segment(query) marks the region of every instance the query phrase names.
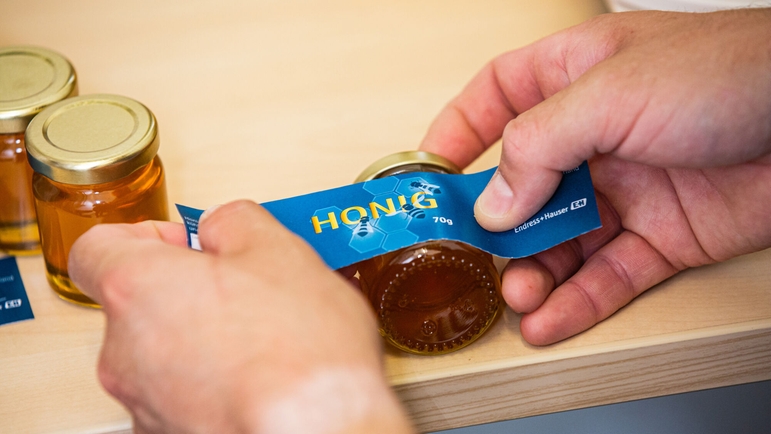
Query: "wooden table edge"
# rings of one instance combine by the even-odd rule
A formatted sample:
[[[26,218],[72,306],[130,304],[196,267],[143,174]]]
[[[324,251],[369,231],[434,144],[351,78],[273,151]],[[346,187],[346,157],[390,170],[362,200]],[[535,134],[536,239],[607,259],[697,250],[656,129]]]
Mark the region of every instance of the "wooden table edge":
[[[771,319],[759,320],[596,345],[511,359],[477,366],[469,366],[453,371],[413,378],[394,387],[420,431],[432,431],[589,407],[771,379]]]

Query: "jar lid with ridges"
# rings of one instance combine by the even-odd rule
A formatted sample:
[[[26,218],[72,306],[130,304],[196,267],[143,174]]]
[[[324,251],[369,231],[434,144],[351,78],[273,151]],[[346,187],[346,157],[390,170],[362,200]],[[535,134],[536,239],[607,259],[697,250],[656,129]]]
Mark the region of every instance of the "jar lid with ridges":
[[[0,47],[0,134],[23,132],[33,117],[47,106],[77,93],[77,83],[75,70],[67,59],[53,51],[39,47],[14,46],[10,47]]]
[[[150,110],[135,100],[118,95],[96,94],[70,98],[47,107],[31,121],[26,132],[26,143],[29,162],[35,171],[55,181],[68,184],[90,185],[113,181],[124,177],[147,164],[156,156],[159,145],[156,119]]]
[[[362,182],[378,178],[389,172],[404,166],[413,165],[431,166],[436,168],[441,172],[452,173],[454,174],[461,173],[461,169],[455,164],[449,160],[439,155],[423,151],[406,151],[388,155],[376,161],[362,171],[354,182]]]

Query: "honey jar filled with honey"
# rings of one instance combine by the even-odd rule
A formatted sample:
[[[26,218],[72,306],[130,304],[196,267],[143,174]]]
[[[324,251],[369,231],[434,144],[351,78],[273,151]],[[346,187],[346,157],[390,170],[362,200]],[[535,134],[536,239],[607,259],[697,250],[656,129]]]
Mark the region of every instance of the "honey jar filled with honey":
[[[49,106],[33,119],[26,131],[28,158],[34,172],[32,184],[47,278],[54,291],[63,299],[80,305],[99,307],[96,303],[80,292],[70,279],[67,270],[69,251],[76,239],[94,225],[101,223],[133,223],[146,220],[168,220],[168,207],[163,166],[157,153],[159,146],[157,122],[150,110],[136,100],[116,95],[87,95],[71,98]]]
[[[58,53],[43,48],[23,46],[0,47],[0,250],[12,255],[40,254],[40,244],[32,191],[32,170],[28,162],[25,144],[25,131],[32,118],[47,106],[77,94],[77,85],[75,71],[69,61]]]
[[[491,255],[463,242],[448,240],[422,242],[360,262],[357,266],[361,288],[375,310],[381,335],[392,345],[406,352],[423,355],[442,354],[463,348],[479,338],[490,326],[503,305],[500,295],[500,277]],[[450,161],[431,153],[414,151],[394,154],[379,160],[363,171],[356,181],[360,182],[402,173],[427,172],[458,174],[461,170]]]

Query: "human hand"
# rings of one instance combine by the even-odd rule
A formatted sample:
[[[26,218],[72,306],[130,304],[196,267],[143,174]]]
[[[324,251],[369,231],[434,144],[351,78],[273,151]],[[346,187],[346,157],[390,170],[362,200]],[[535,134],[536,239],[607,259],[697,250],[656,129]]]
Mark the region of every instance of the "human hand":
[[[501,166],[475,204],[476,218],[483,227],[495,231],[511,229],[535,213],[554,192],[562,173],[588,158],[597,195],[603,228],[526,259],[512,260],[503,272],[503,297],[515,311],[522,312],[521,331],[525,340],[538,345],[554,343],[587,329],[614,313],[642,292],[682,270],[771,247],[771,53],[771,8],[702,14],[643,12],[604,15],[492,60],[437,117],[420,148],[444,156],[464,167],[502,136]]]
[[[408,432],[412,429],[383,375],[380,338],[371,310],[359,291],[326,266],[308,245],[282,227],[264,209],[251,202],[241,201],[221,206],[205,216],[198,230],[203,253],[186,249],[183,225],[166,222],[147,222],[131,225],[100,225],[85,233],[72,248],[69,266],[72,279],[84,293],[101,304],[108,320],[99,366],[99,377],[105,388],[127,407],[134,417],[135,432],[252,432],[279,433]]]

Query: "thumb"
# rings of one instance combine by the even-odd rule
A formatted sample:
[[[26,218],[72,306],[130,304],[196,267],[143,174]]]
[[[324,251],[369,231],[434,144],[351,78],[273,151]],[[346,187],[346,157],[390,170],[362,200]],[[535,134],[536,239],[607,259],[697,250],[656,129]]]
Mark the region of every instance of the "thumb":
[[[547,116],[540,116],[546,119],[527,119],[522,115],[509,123],[504,132],[502,154],[499,167],[477,200],[474,208],[475,216],[480,225],[488,230],[495,231],[509,230],[524,222],[542,208],[558,187],[562,177],[562,172],[576,167],[593,154],[592,150],[564,145],[569,139],[552,132],[541,135],[537,130],[537,125],[550,122]],[[534,113],[527,118],[533,118],[538,114]]]
[[[511,168],[505,167],[501,164],[476,202],[474,208],[475,218],[481,226],[490,231],[504,231],[509,230],[524,222],[541,208],[555,191],[561,178],[561,172],[547,169],[523,171],[517,168]]]
[[[266,264],[274,263],[276,258],[284,255],[288,251],[294,251],[298,254],[309,254],[311,249],[296,236],[279,223],[270,213],[261,206],[249,200],[240,200],[218,206],[205,212],[199,223],[199,239],[202,249],[206,253],[218,256],[240,257],[254,265],[260,263]]]
[[[612,93],[603,88],[592,78],[587,81],[584,76],[566,88],[510,121],[505,127],[502,137],[502,151],[500,165],[475,204],[475,216],[480,225],[491,231],[502,231],[512,229],[534,215],[551,197],[559,184],[563,172],[573,169],[596,154],[615,152],[641,109],[637,104],[618,105],[613,103]],[[609,128],[609,118],[614,121]]]

